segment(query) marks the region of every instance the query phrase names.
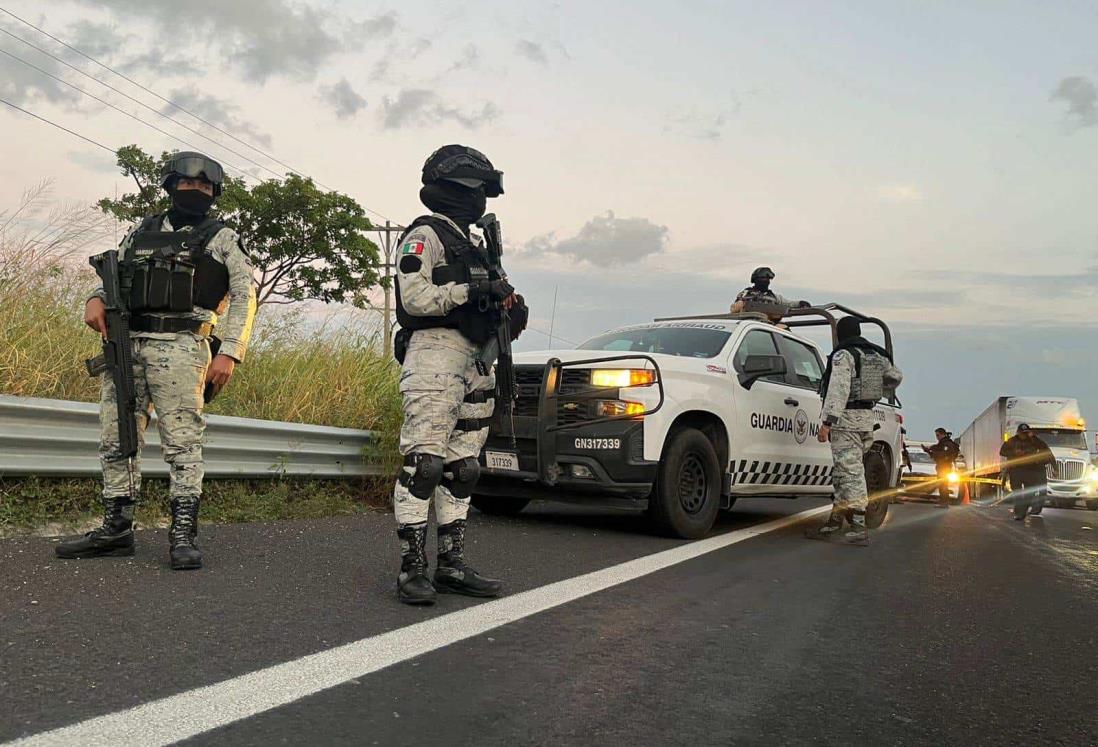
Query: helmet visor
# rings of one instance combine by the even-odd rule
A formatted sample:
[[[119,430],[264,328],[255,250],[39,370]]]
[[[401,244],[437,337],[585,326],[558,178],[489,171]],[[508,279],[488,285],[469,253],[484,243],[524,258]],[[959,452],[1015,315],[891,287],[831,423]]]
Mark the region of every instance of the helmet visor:
[[[216,161],[199,156],[182,156],[171,159],[167,167],[168,172],[187,178],[203,178],[215,185],[221,185],[223,178],[223,169]]]

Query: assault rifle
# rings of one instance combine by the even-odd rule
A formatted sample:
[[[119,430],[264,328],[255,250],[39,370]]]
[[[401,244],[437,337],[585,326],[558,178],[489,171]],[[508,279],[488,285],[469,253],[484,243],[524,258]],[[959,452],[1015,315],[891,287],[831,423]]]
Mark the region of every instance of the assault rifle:
[[[94,377],[109,372],[114,385],[117,410],[118,432],[120,455],[129,461],[132,498],[133,460],[138,451],[138,436],[136,418],[136,395],[133,371],[133,353],[130,333],[128,304],[123,294],[120,278],[118,250],[110,250],[90,258],[89,262],[101,279],[104,290],[107,322],[107,335],[103,341],[103,354],[84,362],[89,375]]]
[[[502,436],[509,439],[512,450],[516,448],[513,411],[517,393],[513,364],[511,322],[509,311],[500,301],[494,305],[498,320],[494,336],[484,345],[477,358],[476,365],[480,375],[488,375],[494,362],[497,388],[496,408]],[[502,243],[500,225],[494,213],[487,213],[475,223],[483,231],[489,263],[489,271],[491,279],[504,279],[506,275],[502,267]]]

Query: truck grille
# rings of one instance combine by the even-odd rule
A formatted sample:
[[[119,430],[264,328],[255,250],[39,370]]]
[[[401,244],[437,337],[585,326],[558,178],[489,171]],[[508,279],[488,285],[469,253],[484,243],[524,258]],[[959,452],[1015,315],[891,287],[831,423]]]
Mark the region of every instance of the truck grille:
[[[1054,465],[1049,464],[1046,468],[1048,479],[1056,481],[1077,481],[1082,479],[1085,474],[1086,462],[1079,460],[1057,460]]]
[[[517,397],[514,412],[515,416],[536,417],[538,413],[538,403],[540,398],[543,370],[542,366],[515,366],[515,374]],[[570,369],[566,368],[562,370],[561,394],[573,393],[588,388],[590,381],[590,371],[586,369]],[[590,419],[589,410],[590,402],[560,402],[558,406],[558,423],[575,423]]]

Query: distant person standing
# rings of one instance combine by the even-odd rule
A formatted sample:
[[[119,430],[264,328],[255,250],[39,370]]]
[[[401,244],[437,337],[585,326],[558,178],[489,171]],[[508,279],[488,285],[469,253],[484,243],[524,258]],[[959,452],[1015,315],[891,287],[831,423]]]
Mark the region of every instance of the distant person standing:
[[[937,442],[929,447],[923,446],[923,451],[930,455],[935,463],[938,479],[939,507],[947,509],[952,497],[948,477],[953,470],[955,461],[960,453],[960,447],[945,428],[936,428],[935,433]]]
[[[750,278],[752,285],[742,290],[736,297],[731,307],[730,312],[735,314],[747,312],[764,313],[773,324],[780,323],[786,312],[793,307],[806,308],[811,305],[806,301],[794,301],[784,297],[770,289],[770,284],[776,274],[768,267],[759,267],[754,270]]]
[[[1033,432],[1029,425],[1023,423],[1018,426],[1015,436],[1006,441],[1000,449],[1000,456],[1007,460],[1004,465],[1009,477],[1013,502],[1013,511],[1015,520],[1023,520],[1028,512],[1038,516],[1044,508],[1044,495],[1047,484],[1047,465],[1055,463],[1055,457],[1048,445]]]

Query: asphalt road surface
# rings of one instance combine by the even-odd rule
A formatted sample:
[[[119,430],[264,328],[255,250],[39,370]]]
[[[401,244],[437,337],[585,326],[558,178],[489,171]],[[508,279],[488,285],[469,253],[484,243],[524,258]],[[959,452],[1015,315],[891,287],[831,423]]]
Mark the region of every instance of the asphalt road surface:
[[[408,608],[394,600],[395,546],[391,516],[380,514],[316,521],[203,527],[207,568],[194,574],[168,571],[164,531],[139,532],[136,558],[57,561],[48,538],[0,540],[0,742],[28,738],[28,744],[159,744],[177,741],[207,745],[338,744],[418,745],[1001,744],[1095,744],[1098,726],[1098,513],[1047,508],[1042,517],[1014,523],[1005,509],[899,504],[866,549],[804,540],[803,529],[821,517],[802,514],[820,502],[743,500],[710,539],[691,544],[652,535],[638,515],[615,511],[537,503],[513,520],[474,514],[468,554],[476,566],[507,581],[508,596],[493,603],[444,596],[433,609]]]

